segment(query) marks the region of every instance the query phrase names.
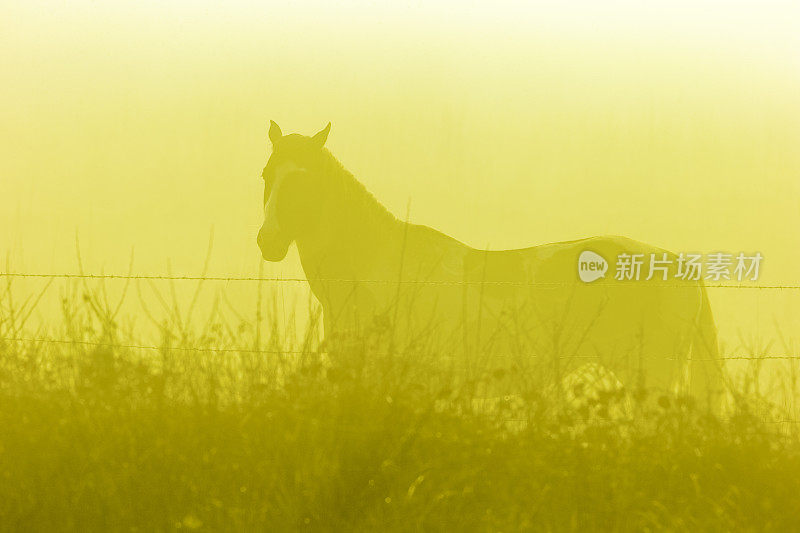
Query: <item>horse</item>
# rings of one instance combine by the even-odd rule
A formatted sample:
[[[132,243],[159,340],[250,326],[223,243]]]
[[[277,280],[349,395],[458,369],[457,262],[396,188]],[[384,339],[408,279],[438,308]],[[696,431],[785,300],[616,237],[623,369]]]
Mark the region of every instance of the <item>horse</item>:
[[[599,273],[589,283],[580,278],[581,253],[598,260],[587,268],[600,268],[601,261],[627,254],[678,261],[671,252],[620,236],[597,236],[518,249],[496,251],[476,249],[430,227],[401,220],[385,208],[325,147],[332,124],[313,135],[283,134],[279,126],[271,120],[268,136],[273,150],[262,172],[264,220],[256,239],[264,261],[281,261],[294,241],[311,291],[322,306],[324,339],[347,335],[354,338],[384,326],[392,331],[390,346],[409,349],[421,343],[459,354],[466,366],[513,370],[516,362],[539,358],[558,377],[587,363],[602,365],[628,387],[659,386],[712,400],[720,394],[721,379],[715,324],[703,281],[664,275],[637,281]]]

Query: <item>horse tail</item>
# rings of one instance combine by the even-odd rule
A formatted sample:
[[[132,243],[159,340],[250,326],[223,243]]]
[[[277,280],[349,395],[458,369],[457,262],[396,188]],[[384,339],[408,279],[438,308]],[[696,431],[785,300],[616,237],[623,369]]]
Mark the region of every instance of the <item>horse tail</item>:
[[[719,356],[719,351],[716,327],[705,286],[701,285],[701,304],[695,326],[695,330],[692,342],[689,368],[690,390],[693,397],[700,401],[705,401],[708,407],[715,412],[720,410],[724,392],[724,387],[722,361]]]

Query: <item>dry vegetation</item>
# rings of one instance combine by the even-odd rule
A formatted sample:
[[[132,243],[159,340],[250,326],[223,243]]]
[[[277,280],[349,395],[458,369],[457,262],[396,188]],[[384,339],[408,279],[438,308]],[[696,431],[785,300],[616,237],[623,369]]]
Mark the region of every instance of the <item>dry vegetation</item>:
[[[434,365],[412,365],[415,354],[377,355],[356,344],[328,363],[312,337],[298,344],[290,343],[269,318],[230,323],[216,312],[195,332],[176,309],[158,320],[162,332],[159,350],[136,349],[131,332],[121,326],[100,292],[83,288],[64,294],[62,324],[33,333],[22,324],[37,299],[16,303],[8,286],[0,308],[0,382],[0,531],[320,530],[365,531],[400,530],[493,531],[794,530],[800,522],[800,446],[793,424],[779,424],[753,409],[760,398],[741,395],[732,411],[722,418],[709,415],[690,400],[672,398],[654,391],[636,397],[632,407],[624,394],[600,391],[571,401],[532,381],[509,401],[477,404],[468,383],[451,388],[452,378]],[[10,340],[35,337],[67,338],[69,343]]]

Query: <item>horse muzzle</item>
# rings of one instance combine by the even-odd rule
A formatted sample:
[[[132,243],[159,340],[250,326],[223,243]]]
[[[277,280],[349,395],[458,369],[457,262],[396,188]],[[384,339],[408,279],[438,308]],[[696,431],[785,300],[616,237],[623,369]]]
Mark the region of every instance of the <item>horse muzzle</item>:
[[[276,262],[283,260],[287,254],[291,240],[284,237],[278,232],[265,231],[263,227],[258,231],[257,243],[261,252],[263,259],[267,261]]]

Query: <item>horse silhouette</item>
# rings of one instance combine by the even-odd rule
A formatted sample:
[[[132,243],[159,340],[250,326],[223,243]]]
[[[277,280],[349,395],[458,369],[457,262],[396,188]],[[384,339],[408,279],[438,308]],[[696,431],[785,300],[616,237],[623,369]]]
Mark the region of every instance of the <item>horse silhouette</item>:
[[[587,284],[578,277],[578,259],[583,252],[592,251],[591,257],[615,258],[622,254],[664,254],[674,262],[674,254],[624,237],[604,236],[503,251],[478,250],[427,226],[403,222],[383,207],[325,147],[331,124],[311,137],[295,134],[283,135],[279,126],[271,121],[269,135],[273,150],[262,173],[264,181],[264,222],[258,233],[257,242],[265,261],[281,261],[294,241],[311,290],[322,306],[325,339],[340,335],[357,336],[386,324],[393,331],[392,342],[411,346],[422,341],[458,353],[473,365],[482,362],[492,368],[531,358],[549,361],[547,367],[562,375],[588,362],[608,368],[626,386],[662,386],[709,397],[721,391],[715,326],[703,282],[656,276],[649,280],[619,280],[607,274]]]

